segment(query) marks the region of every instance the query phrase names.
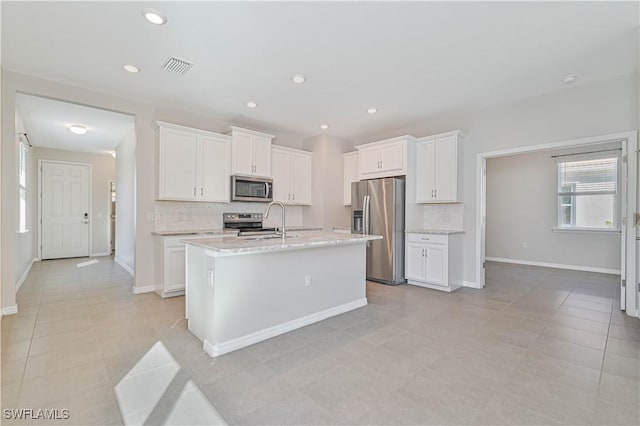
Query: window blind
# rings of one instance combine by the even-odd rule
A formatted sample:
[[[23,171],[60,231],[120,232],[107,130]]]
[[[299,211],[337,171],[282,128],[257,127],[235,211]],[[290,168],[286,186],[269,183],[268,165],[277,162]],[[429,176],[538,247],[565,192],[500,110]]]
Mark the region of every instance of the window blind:
[[[610,194],[616,194],[617,190],[618,157],[611,157],[587,160],[558,162],[558,195],[587,195]]]

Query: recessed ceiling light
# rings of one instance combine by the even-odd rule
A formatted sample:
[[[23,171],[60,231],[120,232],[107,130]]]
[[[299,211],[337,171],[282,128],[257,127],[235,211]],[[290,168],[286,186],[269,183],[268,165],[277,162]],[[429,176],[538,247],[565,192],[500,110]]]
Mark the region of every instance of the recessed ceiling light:
[[[377,111],[377,109],[375,108],[370,108],[366,111],[370,114],[375,114]]]
[[[247,107],[250,108],[255,108],[257,107],[257,103],[252,101],[248,101],[246,104]]]
[[[81,125],[74,124],[69,126],[69,129],[72,133],[80,135],[86,134],[88,130],[87,129],[86,127]]]
[[[291,76],[292,81],[295,83],[300,84],[305,82],[306,81],[306,77],[304,75],[300,74],[295,74]]]
[[[141,70],[139,68],[134,65],[128,64],[123,66],[124,70],[131,73],[137,73]]]
[[[146,8],[142,10],[143,16],[151,23],[157,25],[162,25],[167,22],[167,18],[162,13],[157,10],[150,8]]]
[[[577,75],[573,74],[572,75],[568,75],[563,78],[563,83],[566,84],[570,84],[576,81],[578,77]]]
[[[321,124],[320,127],[321,129],[325,130],[329,128],[329,125],[327,124]]]

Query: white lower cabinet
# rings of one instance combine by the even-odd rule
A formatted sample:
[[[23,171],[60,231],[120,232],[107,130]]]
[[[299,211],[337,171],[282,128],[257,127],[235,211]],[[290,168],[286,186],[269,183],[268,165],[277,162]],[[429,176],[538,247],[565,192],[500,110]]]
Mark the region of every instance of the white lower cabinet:
[[[185,240],[199,239],[204,238],[222,238],[226,235],[211,235],[197,234],[199,235],[163,236],[156,236],[155,246],[156,258],[160,260],[159,274],[162,281],[156,286],[156,293],[164,298],[183,295],[185,291],[186,262],[185,257]]]
[[[406,235],[406,254],[405,277],[410,285],[411,284],[450,292],[462,286],[462,270],[463,266],[462,257],[462,234],[450,234],[446,235],[436,234],[410,233]]]

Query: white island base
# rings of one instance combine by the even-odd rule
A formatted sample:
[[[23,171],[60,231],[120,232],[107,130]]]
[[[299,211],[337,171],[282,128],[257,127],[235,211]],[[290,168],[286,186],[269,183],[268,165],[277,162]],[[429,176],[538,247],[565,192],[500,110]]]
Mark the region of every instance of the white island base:
[[[257,242],[246,243],[229,239],[228,246],[246,245],[242,251],[223,248],[224,244],[202,240],[187,243],[186,264],[186,314],[189,330],[203,342],[204,351],[212,357],[218,356],[256,343],[313,323],[366,305],[366,240],[381,237],[341,235],[342,241],[319,245],[316,238],[312,245],[303,243],[283,245],[271,241],[262,247],[253,247]]]

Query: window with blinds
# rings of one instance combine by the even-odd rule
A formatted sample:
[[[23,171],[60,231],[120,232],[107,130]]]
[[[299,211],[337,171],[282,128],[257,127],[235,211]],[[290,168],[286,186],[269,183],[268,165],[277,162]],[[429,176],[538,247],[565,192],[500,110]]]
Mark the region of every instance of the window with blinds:
[[[618,156],[610,156],[603,158],[596,158],[576,160],[558,161],[558,227],[572,229],[617,229],[616,216],[616,209],[618,182]]]

